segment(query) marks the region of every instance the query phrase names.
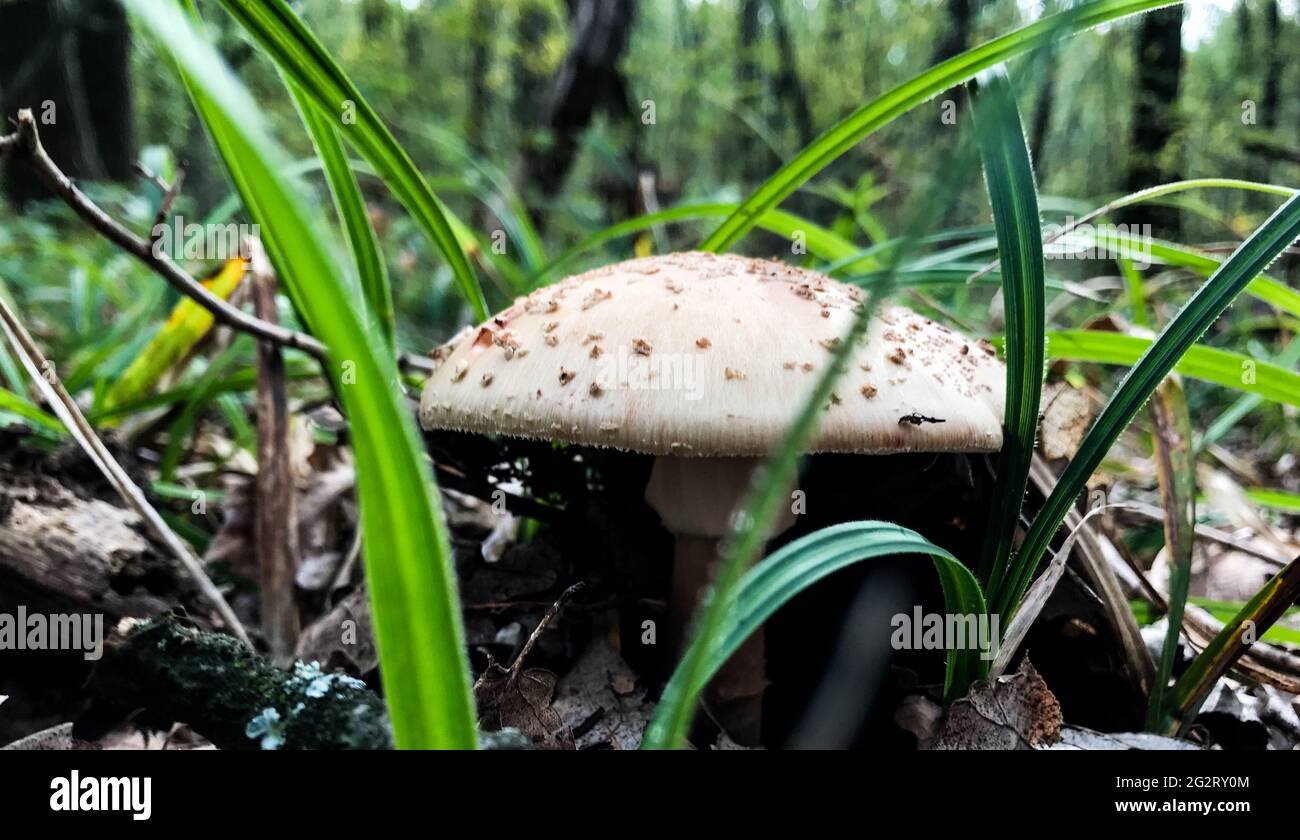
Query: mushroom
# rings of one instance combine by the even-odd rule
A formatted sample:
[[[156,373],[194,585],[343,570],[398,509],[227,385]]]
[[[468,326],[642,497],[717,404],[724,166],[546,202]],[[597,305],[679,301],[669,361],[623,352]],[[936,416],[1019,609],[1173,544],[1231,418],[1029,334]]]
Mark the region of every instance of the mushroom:
[[[699,252],[630,260],[569,278],[524,297],[454,344],[428,380],[419,409],[424,428],[537,438],[655,454],[645,497],[675,539],[669,636],[680,649],[687,625],[756,466],[777,445],[862,304],[860,290],[813,272],[769,261]],[[1004,373],[1000,362],[964,336],[901,307],[881,311],[851,355],[835,397],[829,401],[809,451],[846,453],[993,452],[1001,449]],[[756,742],[764,684],[762,635],[756,633],[709,687],[714,712],[738,741]],[[794,524],[791,511],[765,535],[770,541]],[[503,350],[502,333],[508,333],[513,353]]]

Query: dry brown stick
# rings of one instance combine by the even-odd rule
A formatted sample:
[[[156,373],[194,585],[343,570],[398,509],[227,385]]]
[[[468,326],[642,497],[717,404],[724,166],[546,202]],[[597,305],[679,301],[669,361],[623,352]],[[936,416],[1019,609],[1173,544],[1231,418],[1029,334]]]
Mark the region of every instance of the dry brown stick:
[[[283,668],[292,662],[300,627],[295,595],[295,578],[298,565],[297,508],[290,456],[290,420],[287,401],[285,364],[281,348],[270,342],[258,342],[256,408],[258,459],[254,531],[261,586],[261,624],[272,661]],[[260,240],[249,239],[254,312],[269,323],[276,323],[276,279]]]
[[[322,361],[327,361],[327,348],[314,337],[271,323],[241,310],[212,292],[163,253],[155,252],[154,243],[130,231],[87,197],[44,151],[31,110],[22,108],[19,112],[15,132],[0,137],[0,156],[13,155],[29,164],[45,185],[95,230],[150,269],[179,292],[194,300],[210,312],[219,323],[281,346],[303,351]],[[404,352],[397,359],[405,367],[428,372],[433,370],[432,360]]]
[[[106,238],[147,266],[181,293],[195,300],[211,312],[218,322],[280,345],[301,350],[324,360],[327,352],[323,344],[313,337],[265,322],[231,305],[202,285],[163,253],[156,253],[150,241],[138,236],[119,223],[89,199],[58,167],[43,149],[32,113],[29,109],[21,109],[18,114],[16,133],[0,139],[0,153],[16,154],[30,165],[40,179],[84,220]]]
[[[202,594],[211,604],[227,628],[243,643],[251,648],[251,643],[240,621],[188,545],[179,538],[107,449],[88,422],[55,373],[55,368],[46,358],[15,314],[0,296],[0,327],[31,377],[55,413],[128,505],[137,513],[155,535],[172,553],[191,577]]]

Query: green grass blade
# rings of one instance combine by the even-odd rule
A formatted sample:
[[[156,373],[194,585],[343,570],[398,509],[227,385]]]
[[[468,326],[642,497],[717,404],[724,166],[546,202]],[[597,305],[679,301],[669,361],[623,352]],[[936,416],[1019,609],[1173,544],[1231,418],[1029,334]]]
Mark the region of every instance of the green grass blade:
[[[1150,404],[1156,465],[1161,503],[1164,513],[1165,549],[1169,566],[1168,628],[1148,702],[1147,729],[1157,732],[1165,731],[1165,698],[1177,656],[1185,606],[1189,595],[1194,543],[1196,488],[1195,459],[1190,446],[1192,432],[1186,397],[1177,379],[1167,378],[1160,386]]]
[[[222,5],[273,59],[276,66],[299,87],[324,114],[339,115],[344,136],[372,166],[446,259],[462,292],[481,321],[490,314],[481,287],[452,230],[438,200],[410,158],[356,86],[284,0],[221,0]]]
[[[398,747],[476,747],[475,719],[448,535],[429,466],[399,385],[394,357],[363,321],[355,284],[328,235],[328,227],[299,184],[282,176],[290,158],[270,138],[256,104],[207,42],[201,39],[174,6],[142,0],[126,0],[134,22],[167,50],[189,83],[220,121],[229,149],[256,190],[254,215],[265,231],[272,231],[296,270],[283,281],[311,278],[311,288],[298,290],[315,335],[329,348],[329,367],[353,433],[366,569],[387,702]]]
[[[63,437],[66,433],[66,429],[58,419],[40,408],[19,394],[0,386],[0,414],[6,413],[20,418],[31,424],[35,429],[50,433],[55,437]]]
[[[666,687],[642,742],[645,749],[669,749],[680,745],[685,734],[675,726],[682,706],[693,702],[715,674],[740,645],[783,605],[820,579],[855,563],[890,555],[913,554],[930,556],[940,577],[948,613],[982,615],[985,609],[984,597],[975,578],[953,555],[908,529],[885,522],[867,521],[847,523],[821,529],[781,548],[747,572],[723,608],[723,622],[714,644],[703,650],[704,639],[698,636],[692,645],[693,655],[702,659],[703,667],[692,672],[685,664],[693,658],[690,650]],[[949,671],[960,668],[965,659],[949,653]]]
[[[1262,403],[1264,398],[1255,392],[1241,397],[1215,419],[1196,443],[1195,448],[1198,453],[1219,440],[1231,430],[1238,422]],[[1273,366],[1288,370],[1294,369],[1300,361],[1300,336],[1292,338],[1290,342],[1271,362]]]
[[[828,130],[777,171],[702,243],[701,249],[721,252],[730,248],[753,227],[761,217],[824,168],[867,136],[913,108],[945,90],[969,80],[978,72],[1062,38],[1120,18],[1174,4],[1166,0],[1097,0],[1050,16],[964,52],[929,69],[863,106]]]
[[[1249,644],[1263,635],[1300,597],[1300,557],[1279,571],[1224,627],[1211,643],[1191,664],[1175,684],[1169,696],[1169,718],[1176,726],[1185,727],[1191,723],[1214,684],[1246,650]]]
[[[1188,376],[1284,404],[1300,406],[1300,374],[1275,364],[1259,361],[1239,353],[1195,344],[1189,346],[1173,366],[1173,370]],[[1053,359],[1120,365],[1135,365],[1156,343],[1147,338],[1103,331],[1085,330],[1067,330],[1048,332],[1048,355]]]
[[[975,130],[998,241],[1006,328],[1006,387],[1003,444],[981,564],[981,579],[996,585],[1006,572],[1026,490],[1037,431],[1044,362],[1045,304],[1045,272],[1040,219],[1034,175],[1013,88],[1005,68],[999,65],[980,74],[971,86]]]
[[[288,86],[319,156],[335,204],[336,212],[346,234],[364,296],[390,348],[394,350],[395,320],[393,297],[385,264],[358,184],[331,116],[316,108],[298,85],[289,81]]]
[[[1300,195],[1288,200],[1234,252],[1201,287],[1128,372],[1086,436],[1032,524],[1016,560],[1016,570],[1002,590],[989,593],[995,610],[1004,616],[1012,613],[1028,586],[1038,564],[1070,506],[1109,449],[1164,378],[1206,330],[1275,258],[1300,236]]]

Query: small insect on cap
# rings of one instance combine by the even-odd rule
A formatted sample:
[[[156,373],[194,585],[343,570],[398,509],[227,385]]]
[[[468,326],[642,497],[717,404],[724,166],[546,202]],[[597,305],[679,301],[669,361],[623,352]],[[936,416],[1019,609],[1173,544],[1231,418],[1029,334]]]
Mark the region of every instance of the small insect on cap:
[[[765,454],[778,443],[848,329],[864,296],[858,289],[810,271],[770,261],[704,253],[684,253],[627,261],[568,278],[524,297],[477,328],[469,328],[431,354],[438,363],[423,392],[419,416],[423,427],[525,437],[683,456],[752,456]],[[1005,373],[990,344],[974,341],[899,306],[880,311],[852,354],[827,406],[809,451],[856,453],[996,451],[1001,447]]]

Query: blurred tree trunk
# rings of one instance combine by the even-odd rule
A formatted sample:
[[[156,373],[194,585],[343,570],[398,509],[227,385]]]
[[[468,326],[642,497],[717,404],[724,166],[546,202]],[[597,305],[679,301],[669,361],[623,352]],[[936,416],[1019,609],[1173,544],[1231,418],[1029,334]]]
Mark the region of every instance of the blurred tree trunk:
[[[32,108],[39,123],[43,145],[60,167],[72,178],[121,181],[130,178],[135,155],[129,70],[130,32],[123,8],[114,0],[76,4],[76,17],[67,3],[48,0],[15,0],[0,3],[0,101],[5,119],[13,117],[19,108]],[[26,166],[7,163],[3,191],[17,206],[50,195]]]
[[[760,109],[759,84],[761,70],[758,58],[759,42],[759,14],[763,0],[743,0],[738,11],[736,81],[737,96],[736,103],[740,112],[751,118],[758,118]],[[737,146],[735,156],[739,177],[744,185],[762,178],[769,154],[760,138],[747,126],[739,124],[735,135]]]
[[[1280,105],[1279,99],[1281,78],[1284,68],[1284,49],[1281,42],[1279,6],[1277,0],[1273,0],[1264,5],[1265,37],[1266,41],[1264,47],[1268,59],[1260,105],[1260,125],[1266,130],[1271,132],[1276,129],[1278,124],[1277,115]]]
[[[469,31],[469,53],[467,65],[467,114],[465,131],[467,143],[472,150],[480,154],[485,151],[486,116],[489,97],[487,78],[491,56],[491,27],[496,12],[495,5],[491,0],[475,0],[470,18]]]
[[[968,49],[975,16],[984,0],[946,0],[948,24],[941,30],[939,40],[931,63],[935,64],[948,59]]]
[[[812,142],[816,134],[805,91],[797,73],[793,43],[789,33],[784,10],[784,0],[771,0],[776,41],[780,58],[780,68],[775,84],[778,102],[791,112],[798,134],[801,148]]]
[[[1045,146],[1054,108],[1054,91],[1057,74],[1056,59],[1060,58],[1058,52],[1049,57],[1043,66],[1043,72],[1038,103],[1030,131],[1029,146],[1034,169],[1040,184],[1044,172],[1043,165]]]
[[[1126,193],[1177,179],[1176,146],[1179,123],[1176,112],[1182,72],[1181,33],[1183,6],[1148,13],[1141,18],[1136,39],[1137,84],[1130,136],[1130,155],[1124,185]],[[1155,232],[1176,237],[1178,229],[1178,216],[1175,209],[1143,204],[1121,217],[1128,223],[1150,224]]]
[[[551,197],[561,189],[574,161],[580,136],[591,123],[598,109],[603,110],[613,122],[628,128],[629,157],[636,168],[640,113],[630,98],[626,81],[618,65],[626,47],[635,15],[636,0],[567,0],[571,38],[569,49],[552,81],[541,123],[550,135],[550,144],[530,146],[524,153],[523,176],[532,190],[544,197]],[[624,213],[634,213],[637,205],[636,172],[631,172],[614,188],[618,195],[609,197],[612,204],[621,205]]]

